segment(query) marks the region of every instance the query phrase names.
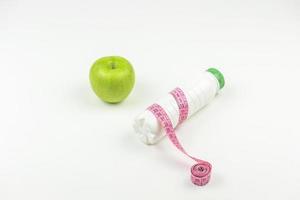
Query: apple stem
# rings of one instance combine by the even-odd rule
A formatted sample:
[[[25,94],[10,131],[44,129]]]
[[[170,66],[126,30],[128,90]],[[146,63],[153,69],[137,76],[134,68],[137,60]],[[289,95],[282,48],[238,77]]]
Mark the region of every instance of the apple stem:
[[[111,63],[111,68],[114,69],[116,68],[116,66],[114,62]]]

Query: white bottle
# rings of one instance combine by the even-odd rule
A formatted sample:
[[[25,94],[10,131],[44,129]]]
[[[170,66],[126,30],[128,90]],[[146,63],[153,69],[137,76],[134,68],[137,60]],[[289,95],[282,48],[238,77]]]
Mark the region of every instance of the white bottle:
[[[202,72],[196,82],[189,86],[185,87],[178,87],[182,89],[187,99],[189,108],[188,118],[205,106],[217,95],[218,91],[224,87],[225,82],[224,77],[221,72],[214,68],[211,68],[203,72]],[[161,140],[165,135],[159,122],[151,112],[146,110],[135,118],[133,127],[139,138],[146,144],[154,144]],[[178,106],[174,98],[171,94],[167,94],[167,95],[155,102],[161,106],[166,112],[171,120],[174,128],[178,125],[179,111]]]

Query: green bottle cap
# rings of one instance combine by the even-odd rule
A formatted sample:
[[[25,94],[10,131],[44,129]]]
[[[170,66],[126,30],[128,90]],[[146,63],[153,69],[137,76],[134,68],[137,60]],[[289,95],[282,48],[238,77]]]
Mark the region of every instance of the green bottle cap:
[[[223,88],[225,84],[225,80],[223,75],[220,71],[215,68],[211,68],[207,69],[207,71],[214,75],[218,81],[219,83],[220,89],[221,89]]]

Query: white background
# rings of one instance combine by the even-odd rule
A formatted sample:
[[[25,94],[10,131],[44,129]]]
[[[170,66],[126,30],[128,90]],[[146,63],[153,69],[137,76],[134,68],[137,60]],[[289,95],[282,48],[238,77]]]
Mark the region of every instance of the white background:
[[[278,1],[257,0],[253,1],[223,1],[127,0],[89,0],[85,1],[67,0],[0,0],[0,200],[22,200],[137,199],[153,200],[158,199],[248,199],[300,199],[300,193],[300,105],[300,2],[296,0]],[[166,138],[156,146],[146,146],[135,137],[132,127],[133,118],[150,104],[182,82],[191,80],[208,67],[217,67],[225,74],[226,86],[213,102],[178,129],[179,138],[190,153],[211,162],[214,166],[211,182],[206,187],[196,187],[189,181],[189,167],[194,163],[174,148]],[[110,105],[101,102],[90,89],[88,75],[90,66],[97,58],[108,55],[121,55],[130,60],[136,70],[136,85],[130,96],[122,104]]]

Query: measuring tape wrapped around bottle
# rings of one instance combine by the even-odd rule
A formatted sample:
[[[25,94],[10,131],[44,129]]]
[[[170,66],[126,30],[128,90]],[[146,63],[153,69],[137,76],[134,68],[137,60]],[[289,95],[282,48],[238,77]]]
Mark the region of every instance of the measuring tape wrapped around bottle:
[[[196,164],[191,167],[191,179],[194,184],[202,186],[208,183],[210,179],[211,170],[212,166],[209,162],[199,159],[188,154],[177,139],[175,131],[176,126],[183,122],[210,102],[224,86],[225,82],[224,78],[221,72],[214,68],[210,68],[200,75],[196,83],[188,87],[178,87],[173,90],[167,95],[148,107],[144,112],[137,116],[134,122],[134,128],[140,139],[147,144],[154,144],[161,140],[166,134],[171,142],[183,153],[192,159],[196,161]]]

